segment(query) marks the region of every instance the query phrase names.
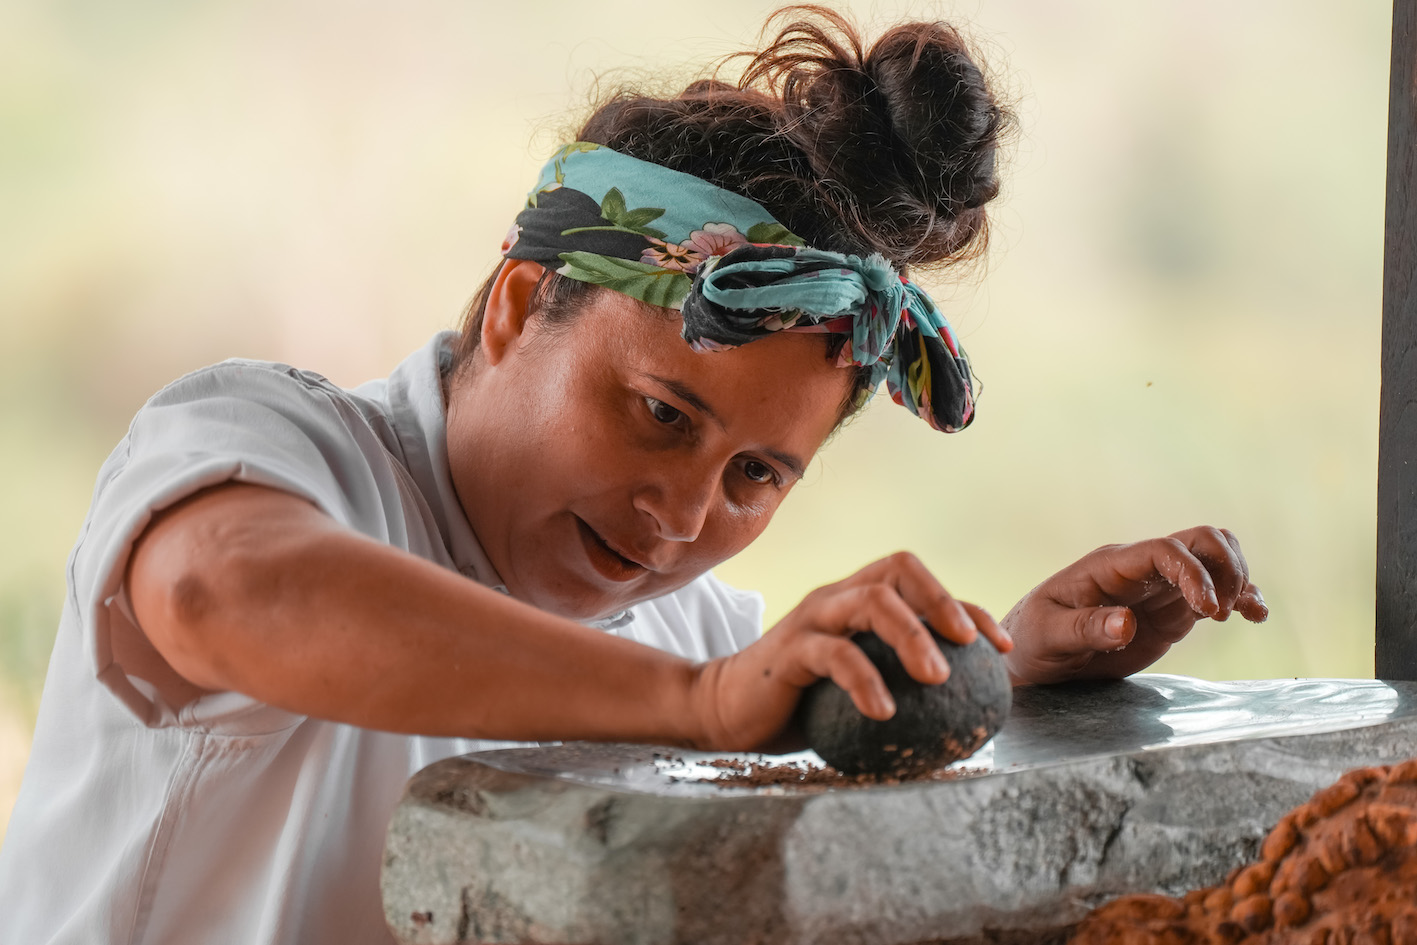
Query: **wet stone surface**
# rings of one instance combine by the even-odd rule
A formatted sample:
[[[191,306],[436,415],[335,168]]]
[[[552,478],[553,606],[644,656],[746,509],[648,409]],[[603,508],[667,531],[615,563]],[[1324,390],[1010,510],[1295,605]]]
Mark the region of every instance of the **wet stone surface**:
[[[486,753],[441,761],[414,777],[389,829],[383,879],[386,917],[401,942],[684,945],[885,945],[1062,941],[1094,906],[1125,893],[1181,894],[1221,883],[1233,868],[1257,859],[1262,841],[1284,814],[1350,769],[1417,757],[1417,684],[1360,680],[1276,680],[1216,683],[1165,675],[1142,675],[1123,682],[1016,689],[1013,714],[993,742],[944,776],[892,784],[832,777],[819,769],[798,784],[780,774],[744,783],[742,763],[820,765],[816,757],[711,756],[638,746],[574,745]]]

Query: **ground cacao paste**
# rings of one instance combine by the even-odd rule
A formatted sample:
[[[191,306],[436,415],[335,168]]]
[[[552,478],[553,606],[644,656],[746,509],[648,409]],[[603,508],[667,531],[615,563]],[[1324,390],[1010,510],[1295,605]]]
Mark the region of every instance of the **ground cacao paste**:
[[[1397,765],[1353,770],[1285,816],[1263,842],[1260,861],[1237,869],[1219,886],[1193,891],[1180,900],[1152,894],[1122,897],[1095,910],[1078,927],[1069,945],[1417,945],[1417,758]]]

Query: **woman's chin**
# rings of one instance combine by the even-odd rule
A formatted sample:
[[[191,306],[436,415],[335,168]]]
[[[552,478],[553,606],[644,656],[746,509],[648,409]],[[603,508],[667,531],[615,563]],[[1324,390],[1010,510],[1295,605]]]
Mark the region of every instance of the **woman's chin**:
[[[683,569],[670,573],[640,571],[636,575],[607,574],[593,566],[594,562],[574,559],[568,566],[555,568],[548,566],[553,562],[542,562],[543,567],[503,576],[510,595],[549,613],[581,622],[589,622],[613,617],[642,602],[671,593],[690,583],[700,572]]]
[[[611,594],[601,589],[588,586],[570,586],[566,583],[553,586],[527,586],[519,589],[509,586],[510,595],[551,614],[582,622],[588,622],[615,616],[644,599],[644,595],[622,594]]]

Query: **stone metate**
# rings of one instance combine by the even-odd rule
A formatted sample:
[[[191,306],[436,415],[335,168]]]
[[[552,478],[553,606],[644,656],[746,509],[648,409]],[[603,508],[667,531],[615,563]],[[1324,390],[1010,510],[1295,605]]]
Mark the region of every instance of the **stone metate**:
[[[1222,882],[1230,869],[1256,859],[1261,841],[1285,813],[1355,766],[1388,764],[1417,755],[1417,684],[1363,680],[1284,680],[1214,683],[1174,676],[1145,675],[1112,683],[1019,688],[1006,726],[953,779],[852,787],[715,785],[724,757],[637,746],[579,745],[501,751],[444,760],[414,777],[389,829],[383,876],[384,911],[402,943],[538,943],[542,945],[905,945],[911,943],[1047,942],[1061,939],[1093,906],[1124,893],[1175,894]]]

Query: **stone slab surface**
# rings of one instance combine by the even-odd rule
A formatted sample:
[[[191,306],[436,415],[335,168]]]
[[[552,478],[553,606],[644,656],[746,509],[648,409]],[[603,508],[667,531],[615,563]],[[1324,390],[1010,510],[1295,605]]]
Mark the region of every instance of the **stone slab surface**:
[[[1417,756],[1417,683],[1358,680],[1277,680],[1213,683],[1176,676],[1140,675],[1121,682],[1017,689],[1011,720],[956,780],[862,787],[725,787],[714,784],[713,756],[638,746],[581,744],[490,752],[444,760],[414,777],[390,827],[382,880],[389,925],[404,943],[533,943],[541,945],[879,945],[1052,942],[1100,901],[1139,890],[1175,893],[1220,881],[1229,869],[1255,856],[1259,842],[1281,814],[1351,768]]]

